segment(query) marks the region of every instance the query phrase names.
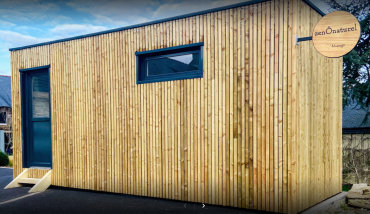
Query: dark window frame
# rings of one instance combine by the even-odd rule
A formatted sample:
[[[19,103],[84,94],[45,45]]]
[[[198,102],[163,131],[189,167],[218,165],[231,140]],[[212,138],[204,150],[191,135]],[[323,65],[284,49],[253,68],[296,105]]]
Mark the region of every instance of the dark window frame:
[[[5,119],[4,117],[5,121],[4,124],[1,120],[0,122],[0,125],[7,125],[7,113],[5,110],[4,112],[0,112],[0,118],[2,121],[3,117],[1,114],[5,114]]]
[[[196,43],[185,45],[166,48],[147,51],[139,52],[135,53],[136,57],[137,67],[137,84],[141,84],[158,82],[178,80],[198,78],[203,78],[203,47],[204,43],[202,42],[200,43]],[[149,60],[163,58],[167,57],[171,57],[188,54],[193,54],[198,52],[199,56],[199,69],[197,70],[177,73],[149,76],[147,74],[147,61]]]
[[[29,126],[26,121],[27,121],[26,116],[27,111],[27,107],[30,106],[30,102],[26,95],[27,91],[26,92],[27,86],[27,75],[33,73],[37,73],[45,69],[46,69],[49,77],[49,81],[48,83],[50,89],[50,65],[44,65],[46,66],[33,67],[31,68],[19,69],[20,74],[20,78],[21,102],[22,103],[21,108],[21,117],[23,122],[22,123],[22,156],[22,164],[23,168],[29,168],[29,166],[25,163],[27,163],[27,159],[30,156],[27,151],[27,142],[28,137],[25,136],[29,136],[28,135],[26,131]],[[49,118],[51,122],[51,125],[53,120],[51,113],[51,94],[49,94],[49,110],[50,108],[48,120]],[[50,154],[51,160],[51,164],[50,169],[54,168],[53,167],[53,163],[52,154],[53,145],[52,144]],[[51,135],[49,136],[52,136],[52,128],[50,131]],[[52,141],[52,138],[49,139]]]

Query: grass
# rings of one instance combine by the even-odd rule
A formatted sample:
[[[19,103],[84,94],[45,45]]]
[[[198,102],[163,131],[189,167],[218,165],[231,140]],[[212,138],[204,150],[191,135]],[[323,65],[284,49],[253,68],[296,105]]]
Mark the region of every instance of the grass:
[[[340,205],[340,207],[344,210],[348,210],[348,206],[344,203],[342,202]]]
[[[342,191],[347,192],[352,188],[352,184],[345,184],[347,185],[342,185]]]
[[[13,158],[9,158],[13,156],[14,155],[8,155],[9,159],[9,162],[8,167],[13,167]]]

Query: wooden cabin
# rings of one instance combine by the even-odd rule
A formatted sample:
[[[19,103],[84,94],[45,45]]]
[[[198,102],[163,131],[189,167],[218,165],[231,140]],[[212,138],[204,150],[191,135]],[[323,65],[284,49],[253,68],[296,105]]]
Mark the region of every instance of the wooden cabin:
[[[285,213],[297,213],[341,192],[342,144],[342,58],[327,58],[318,53],[309,39],[316,24],[324,14],[308,0],[257,0],[102,32],[11,49],[14,150],[14,178],[47,180],[48,184],[66,187],[119,193]]]

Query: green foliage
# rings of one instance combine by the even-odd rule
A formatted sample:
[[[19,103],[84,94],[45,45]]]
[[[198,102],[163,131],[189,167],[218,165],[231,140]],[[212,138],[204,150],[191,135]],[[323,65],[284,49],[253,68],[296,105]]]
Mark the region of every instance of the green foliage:
[[[348,207],[345,203],[341,202],[340,205],[343,210],[348,210]]]
[[[326,0],[325,2],[329,4],[332,9],[346,11],[354,15],[359,21],[361,28],[361,35],[358,43],[353,50],[343,57],[343,109],[352,102],[357,103],[361,108],[367,112],[366,118],[362,122],[363,124],[370,119],[370,47],[370,0]]]
[[[342,185],[342,191],[347,192],[352,188],[352,185]]]
[[[0,151],[0,166],[8,166],[9,163],[9,159],[7,155]]]

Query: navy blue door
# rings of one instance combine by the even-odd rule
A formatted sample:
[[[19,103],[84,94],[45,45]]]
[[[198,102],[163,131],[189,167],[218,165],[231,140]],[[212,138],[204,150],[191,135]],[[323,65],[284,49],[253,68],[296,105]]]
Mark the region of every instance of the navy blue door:
[[[44,69],[31,72],[25,74],[24,85],[25,86],[23,91],[25,96],[23,100],[26,101],[26,106],[23,106],[23,113],[25,117],[23,117],[26,121],[23,132],[25,134],[24,145],[25,152],[24,153],[26,156],[24,160],[26,163],[23,165],[28,168],[31,167],[46,167],[51,168],[52,164],[51,130],[50,105],[50,93],[49,74],[48,69]]]

